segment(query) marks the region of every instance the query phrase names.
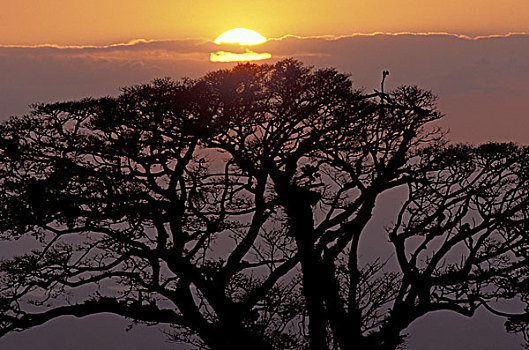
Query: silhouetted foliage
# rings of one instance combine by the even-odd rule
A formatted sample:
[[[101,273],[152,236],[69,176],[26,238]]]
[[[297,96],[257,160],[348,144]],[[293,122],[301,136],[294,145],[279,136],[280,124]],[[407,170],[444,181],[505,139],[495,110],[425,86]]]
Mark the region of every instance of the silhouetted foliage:
[[[61,315],[81,316],[109,312],[140,322],[166,324],[170,339],[214,349],[394,349],[404,342],[406,328],[421,316],[437,310],[448,310],[470,317],[480,307],[507,317],[507,330],[527,334],[528,313],[510,315],[495,311],[496,301],[513,300],[528,305],[529,156],[527,148],[512,144],[454,145],[445,142],[443,132],[429,124],[441,118],[432,93],[411,86],[369,94],[353,89],[349,77],[332,69],[313,70],[292,59],[269,65],[241,64],[230,70],[214,71],[197,80],[156,80],[149,84],[125,88],[120,96],[36,105],[31,115],[11,119],[0,126],[0,238],[5,241],[19,240],[29,248],[25,253],[0,260],[0,333],[29,329]],[[374,233],[369,228],[375,209],[391,190],[406,193],[401,200],[390,204],[395,208],[394,222],[388,224],[382,244],[392,248],[392,255],[364,259],[360,243]]]

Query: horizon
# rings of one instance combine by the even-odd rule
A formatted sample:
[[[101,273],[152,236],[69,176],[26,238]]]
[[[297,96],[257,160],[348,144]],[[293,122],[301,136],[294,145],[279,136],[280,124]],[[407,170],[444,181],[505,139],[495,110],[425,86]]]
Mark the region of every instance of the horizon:
[[[501,38],[506,38],[520,36],[529,36],[529,31],[517,31],[495,32],[476,34],[462,32],[436,31],[374,31],[370,32],[354,32],[342,34],[323,34],[315,35],[285,34],[275,37],[268,37],[264,35],[267,41],[256,45],[262,45],[269,41],[280,41],[292,38],[304,40],[305,39],[319,39],[333,41],[348,38],[386,36],[390,37],[409,36],[417,36],[421,37],[436,36],[444,36],[472,41]],[[180,41],[201,41],[207,43],[214,43],[216,37],[224,32],[219,32],[216,36],[210,37],[194,37],[190,36],[182,37],[153,38],[143,37],[138,37],[125,40],[115,40],[103,41],[99,43],[79,42],[75,44],[71,44],[49,41],[34,43],[4,43],[0,42],[0,48],[46,48],[69,49],[96,48],[110,48],[136,45],[134,44]]]

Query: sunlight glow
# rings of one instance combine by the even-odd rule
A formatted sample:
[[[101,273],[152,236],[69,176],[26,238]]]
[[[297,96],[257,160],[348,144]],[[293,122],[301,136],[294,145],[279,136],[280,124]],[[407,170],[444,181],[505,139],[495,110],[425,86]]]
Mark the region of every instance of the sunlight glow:
[[[253,30],[244,28],[236,28],[227,31],[223,33],[216,38],[214,42],[216,44],[228,44],[251,45],[256,45],[261,44],[267,41],[265,37]]]

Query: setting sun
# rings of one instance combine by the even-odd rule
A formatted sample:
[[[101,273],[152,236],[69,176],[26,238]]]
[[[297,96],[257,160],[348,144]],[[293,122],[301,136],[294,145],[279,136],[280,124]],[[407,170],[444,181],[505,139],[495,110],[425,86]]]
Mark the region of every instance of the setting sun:
[[[227,31],[218,36],[215,40],[214,43],[218,45],[223,45],[227,44],[231,45],[229,49],[233,50],[233,45],[237,45],[241,47],[254,46],[265,43],[268,40],[263,36],[254,30],[243,28],[236,28]],[[257,53],[246,48],[244,52],[235,53],[228,51],[219,51],[215,53],[210,53],[210,61],[215,62],[239,62],[260,60],[272,58],[270,53]]]
[[[256,45],[264,43],[267,39],[265,37],[253,30],[244,28],[236,28],[227,31],[223,33],[216,38],[214,42],[216,44],[228,44],[251,45]]]

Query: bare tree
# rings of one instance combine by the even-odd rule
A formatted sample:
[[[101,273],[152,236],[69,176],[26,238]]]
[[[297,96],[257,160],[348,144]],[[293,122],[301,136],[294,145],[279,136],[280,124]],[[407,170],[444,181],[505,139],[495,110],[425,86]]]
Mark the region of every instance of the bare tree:
[[[0,260],[0,334],[27,329],[64,315],[84,316],[108,311],[140,323],[166,324],[170,338],[206,349],[394,349],[404,342],[406,328],[421,316],[437,310],[448,310],[470,317],[480,306],[507,318],[507,330],[527,334],[528,308],[514,315],[496,310],[495,302],[505,300],[528,303],[529,156],[527,148],[512,144],[452,145],[444,140],[444,132],[430,125],[441,117],[431,93],[415,87],[401,87],[390,93],[367,94],[353,88],[348,76],[331,69],[312,70],[291,59],[271,65],[239,65],[231,70],[214,71],[197,80],[156,80],[149,84],[125,88],[120,96],[34,106],[32,114],[1,123],[0,158],[0,236],[3,241],[32,242],[26,253]],[[393,222],[387,224],[386,243],[395,253],[362,263],[360,245],[381,194],[398,189],[406,191]]]

